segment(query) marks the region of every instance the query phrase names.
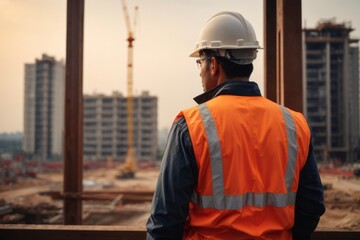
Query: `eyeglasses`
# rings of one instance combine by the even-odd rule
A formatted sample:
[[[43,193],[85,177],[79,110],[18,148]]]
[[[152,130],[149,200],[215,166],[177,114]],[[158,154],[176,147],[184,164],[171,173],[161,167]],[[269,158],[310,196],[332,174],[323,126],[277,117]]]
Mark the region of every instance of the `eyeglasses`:
[[[206,60],[207,59],[212,58],[210,57],[203,57],[205,58],[200,58],[196,60],[197,66],[199,70],[201,67],[202,61]]]

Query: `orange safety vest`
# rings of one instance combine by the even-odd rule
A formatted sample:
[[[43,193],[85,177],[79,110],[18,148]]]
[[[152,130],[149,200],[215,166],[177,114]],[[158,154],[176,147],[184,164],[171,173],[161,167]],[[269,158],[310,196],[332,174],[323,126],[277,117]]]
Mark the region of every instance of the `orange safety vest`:
[[[189,207],[189,216],[185,225],[184,234],[184,239],[224,239],[228,240],[237,239],[292,239],[291,230],[294,224],[294,217],[295,203],[299,180],[299,174],[307,159],[310,140],[310,131],[306,121],[302,114],[288,109],[260,96],[243,96],[221,95],[205,103],[180,112],[179,117],[184,116],[187,124],[199,171],[197,183]]]

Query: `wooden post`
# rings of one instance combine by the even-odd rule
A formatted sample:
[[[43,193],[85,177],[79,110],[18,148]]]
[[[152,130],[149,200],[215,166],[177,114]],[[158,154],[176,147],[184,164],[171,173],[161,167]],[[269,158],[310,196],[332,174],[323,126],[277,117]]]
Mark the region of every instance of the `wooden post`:
[[[64,224],[69,225],[82,224],[82,202],[80,196],[82,189],[83,143],[83,98],[82,92],[83,64],[83,37],[84,15],[84,0],[67,0],[67,27],[66,50],[66,70],[65,103],[65,123],[64,146],[64,192],[67,197],[64,200]]]
[[[301,0],[294,0],[290,1],[284,0],[277,0],[277,22],[278,20],[277,28],[278,44],[279,48],[277,51],[278,59],[280,64],[278,67],[279,71],[278,76],[281,85],[280,87],[281,95],[280,97],[281,101],[280,103],[294,110],[301,112],[303,111],[303,105],[302,96],[303,92],[302,77],[302,38],[301,15]]]
[[[282,0],[264,0],[264,11],[265,53],[265,96],[278,103],[297,111],[302,112],[303,108],[302,60],[302,38],[301,15],[301,0],[294,0],[290,1]]]
[[[264,82],[264,86],[265,96],[269,99],[275,102],[279,102],[279,99],[277,99],[278,94],[276,68],[276,61],[277,57],[276,44],[277,22],[276,15],[277,10],[276,6],[277,0],[264,0],[264,57],[264,77],[265,75]]]

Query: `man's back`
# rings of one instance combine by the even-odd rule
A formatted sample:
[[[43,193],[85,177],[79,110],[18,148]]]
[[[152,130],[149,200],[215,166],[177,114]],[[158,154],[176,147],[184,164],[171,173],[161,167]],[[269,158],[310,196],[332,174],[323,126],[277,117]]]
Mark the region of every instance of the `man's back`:
[[[191,236],[186,237],[190,239],[197,239],[203,237],[217,239],[216,235],[230,239],[236,239],[276,235],[278,239],[289,239],[293,224],[295,199],[300,170],[305,163],[310,139],[309,129],[302,115],[288,110],[260,96],[243,96],[221,95],[197,107],[183,111],[189,130],[199,171],[198,183],[190,207],[190,217],[187,222],[187,231]]]

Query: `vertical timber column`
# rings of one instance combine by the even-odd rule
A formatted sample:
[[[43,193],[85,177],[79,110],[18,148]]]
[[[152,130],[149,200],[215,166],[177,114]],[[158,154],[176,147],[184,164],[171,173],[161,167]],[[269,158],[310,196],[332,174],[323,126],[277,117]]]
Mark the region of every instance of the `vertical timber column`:
[[[286,0],[277,0],[277,57],[277,76],[279,85],[277,86],[279,93],[277,97],[280,101],[278,103],[282,104],[296,111],[303,112],[303,105],[302,64],[302,38],[301,15],[301,0],[294,0],[290,1]]]
[[[278,0],[264,0],[264,37],[265,35],[264,42],[264,86],[265,96],[269,99],[275,102],[279,102],[279,99],[277,99],[278,93],[277,82],[276,53],[277,55],[276,49],[277,17],[276,19],[277,11],[276,4]]]
[[[82,191],[83,141],[83,97],[82,93],[83,63],[83,37],[84,15],[84,0],[67,0],[67,26],[66,49],[66,65],[65,98],[65,126],[64,149],[64,224],[69,225],[78,225],[82,224],[82,203],[80,198]]]

